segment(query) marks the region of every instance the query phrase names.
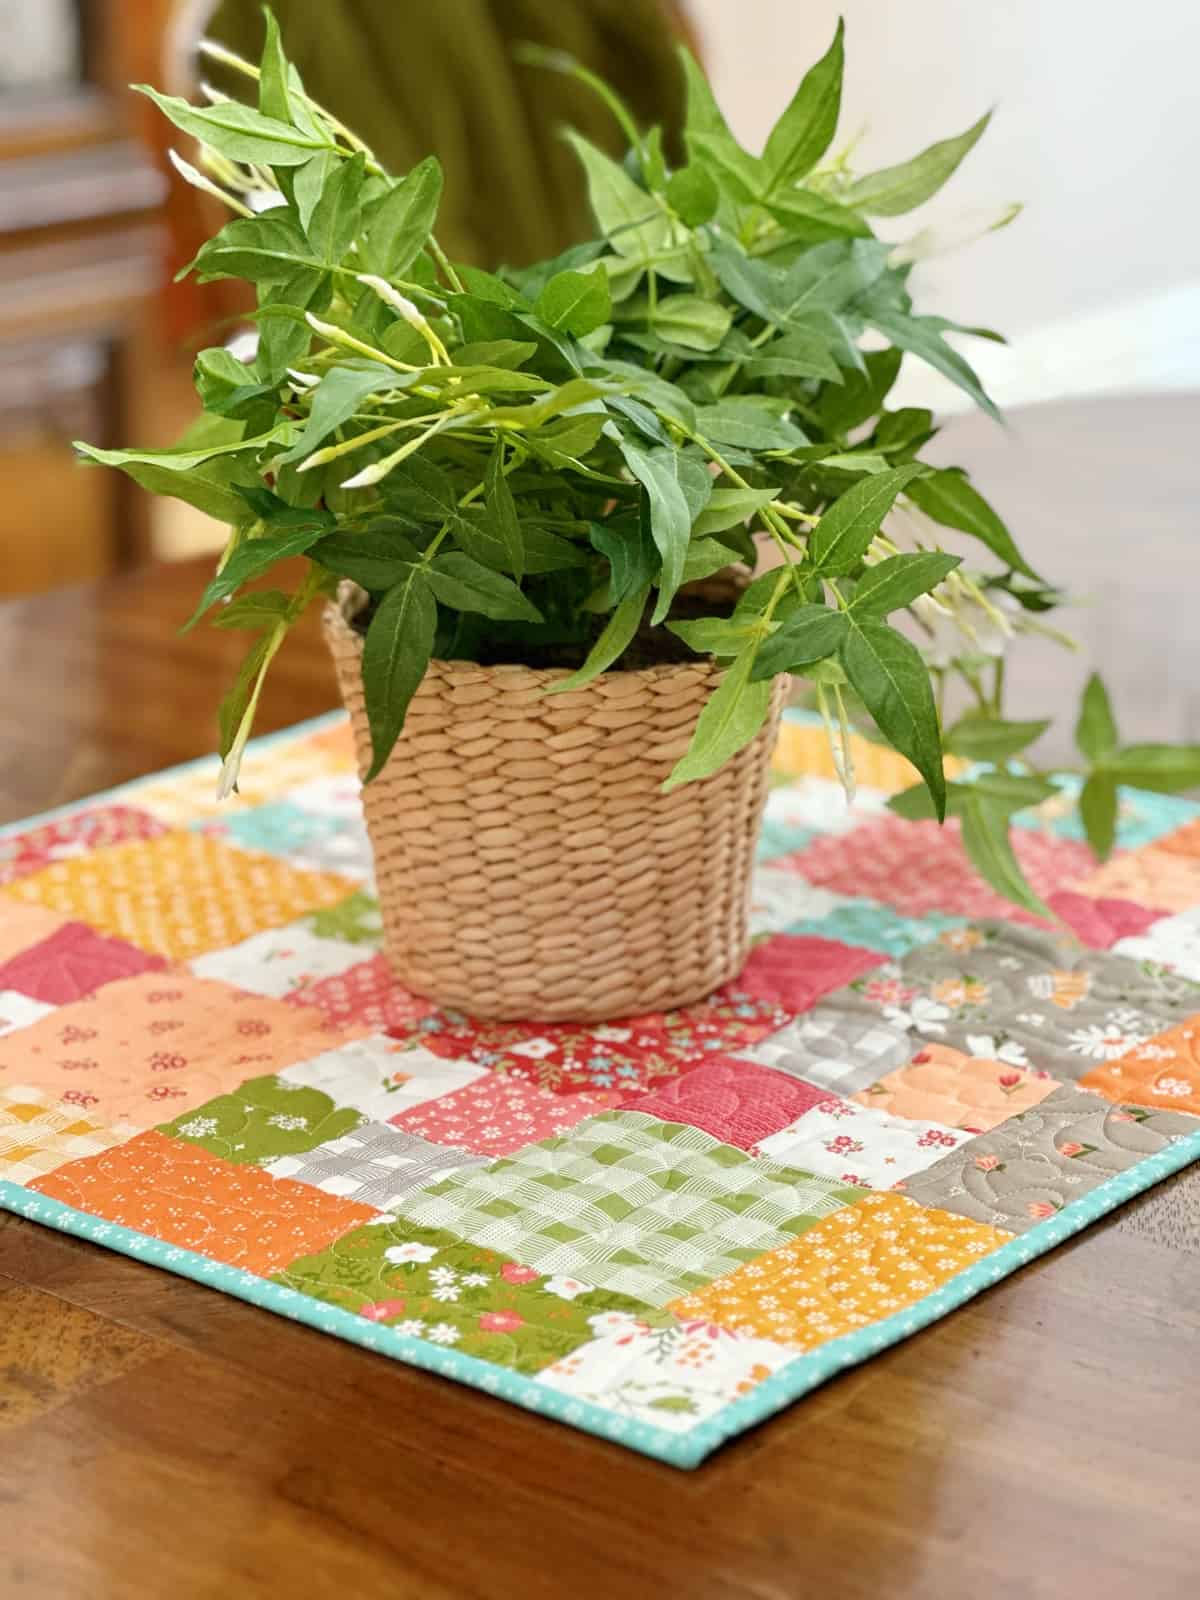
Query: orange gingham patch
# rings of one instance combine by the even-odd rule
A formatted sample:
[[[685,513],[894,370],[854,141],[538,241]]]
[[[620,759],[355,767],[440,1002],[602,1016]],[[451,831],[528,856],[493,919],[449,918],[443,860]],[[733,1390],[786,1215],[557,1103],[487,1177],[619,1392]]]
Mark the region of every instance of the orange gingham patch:
[[[0,1179],[24,1185],[48,1175],[65,1163],[102,1152],[131,1138],[135,1129],[112,1129],[67,1107],[61,1107],[35,1087],[0,1088]]]
[[[683,1320],[701,1319],[805,1351],[904,1309],[935,1291],[950,1278],[1010,1240],[1013,1234],[941,1210],[925,1207],[897,1193],[872,1192],[796,1237],[697,1291],[671,1302],[668,1308]]]
[[[117,1148],[69,1164],[28,1187],[92,1215],[263,1276],[280,1270],[299,1257],[320,1251],[342,1235],[379,1215],[372,1207],[328,1195],[312,1185],[274,1178],[254,1166],[234,1166],[197,1146],[147,1131]]]
[[[1079,1080],[1079,1086],[1114,1101],[1200,1115],[1200,1014],[1136,1047],[1119,1058],[1093,1069]]]
[[[337,875],[302,870],[273,855],[231,848],[213,834],[179,831],[102,850],[84,857],[66,859],[4,887],[3,894],[43,905],[175,961],[236,944],[252,935],[345,899],[361,886]]]

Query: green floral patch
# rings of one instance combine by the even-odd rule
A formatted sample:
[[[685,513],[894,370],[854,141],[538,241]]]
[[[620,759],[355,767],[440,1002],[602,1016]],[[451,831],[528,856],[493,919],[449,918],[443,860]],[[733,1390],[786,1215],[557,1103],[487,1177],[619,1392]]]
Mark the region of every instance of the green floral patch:
[[[622,1294],[597,1289],[563,1275],[543,1275],[497,1251],[472,1244],[445,1230],[417,1226],[402,1219],[389,1224],[367,1224],[348,1233],[320,1253],[299,1259],[274,1277],[276,1282],[416,1337],[525,1373],[536,1373],[598,1337],[614,1318],[643,1327],[675,1325],[674,1317]]]
[[[365,1119],[357,1109],[340,1107],[321,1090],[294,1085],[271,1074],[247,1080],[234,1091],[217,1097],[157,1129],[164,1135],[199,1145],[213,1154],[235,1164],[264,1164],[283,1156],[301,1154],[340,1137],[358,1127]]]
[[[373,896],[360,889],[335,905],[317,910],[308,920],[310,929],[317,937],[340,940],[347,943],[378,945],[382,940],[382,925],[378,902]]]

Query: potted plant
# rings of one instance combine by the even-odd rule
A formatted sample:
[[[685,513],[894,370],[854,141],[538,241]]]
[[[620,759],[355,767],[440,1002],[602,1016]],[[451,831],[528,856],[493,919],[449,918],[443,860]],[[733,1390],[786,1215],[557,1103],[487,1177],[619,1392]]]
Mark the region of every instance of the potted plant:
[[[955,172],[988,120],[888,170],[854,176],[848,151],[831,154],[842,86],[843,30],[806,76],[757,157],[735,142],[695,61],[682,54],[689,101],[682,163],[669,163],[660,129],[641,130],[605,84],[558,58],[609,103],[630,147],[622,163],[570,133],[586,177],[598,235],[550,262],[492,273],[449,262],[435,238],[441,175],[435,159],[391,178],[353,133],[307,97],[271,18],[260,67],[208,47],[258,87],[255,107],[211,93],[202,107],[144,90],[201,151],[178,169],[235,213],[185,270],[248,280],[257,290],[258,353],[246,363],[222,347],[201,352],[194,373],[205,415],[173,451],[80,451],[228,521],[231,537],[194,614],[254,636],[219,716],[224,789],[234,786],[264,677],[291,624],[320,602],[359,749],[389,950],[398,976],[415,991],[483,1016],[594,1019],[685,1004],[735,976],[745,958],[748,885],[774,724],[793,673],[812,683],[845,775],[850,711],[910,760],[923,782],[895,802],[906,816],[961,815],[966,845],[984,875],[1016,901],[1042,911],[1006,842],[1009,814],[1054,792],[1053,780],[1013,763],[1046,725],[1005,720],[992,642],[1033,625],[1059,601],[964,474],[921,462],[935,428],[930,412],[886,403],[905,355],[930,363],[991,413],[995,409],[947,332],[969,332],[914,307],[908,284],[915,249],[876,237],[875,225],[922,204]],[[1111,845],[1119,778],[1178,788],[1196,780],[1194,753],[1118,747],[1101,686],[1085,700],[1083,821],[1101,854]],[[975,785],[946,784],[943,748],[993,764]],[[309,564],[295,591],[243,587],[296,555]],[[975,708],[945,731],[939,711],[951,678],[968,685]],[[992,562],[985,572],[940,549],[943,528],[967,535]]]

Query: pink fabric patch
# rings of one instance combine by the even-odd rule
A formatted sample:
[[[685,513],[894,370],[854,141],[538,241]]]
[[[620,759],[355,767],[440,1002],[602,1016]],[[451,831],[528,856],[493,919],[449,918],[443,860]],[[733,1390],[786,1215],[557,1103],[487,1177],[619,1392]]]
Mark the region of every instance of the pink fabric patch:
[[[750,1151],[758,1142],[794,1122],[814,1106],[838,1099],[827,1090],[753,1062],[722,1056],[707,1060],[678,1079],[658,1085],[647,1093],[627,1096],[621,1106],[664,1119],[693,1126],[728,1144]]]
[[[393,1126],[443,1146],[451,1146],[489,1156],[504,1156],[535,1142],[562,1134],[585,1118],[611,1108],[621,1097],[612,1092],[559,1095],[518,1078],[490,1073],[459,1090],[420,1105],[389,1119]]]
[[[755,946],[737,982],[738,989],[795,1013],[805,1012],[823,996],[849,983],[886,959],[883,955],[868,949],[846,945],[838,941],[803,935],[775,934]]]
[[[819,837],[803,850],[774,860],[771,866],[795,871],[811,883],[846,895],[873,898],[913,918],[932,913],[1007,920],[1045,928],[1048,924],[1011,904],[987,886],[974,869],[962,845],[958,819],[951,819],[942,827],[932,821],[915,823],[891,816],[864,823],[847,834]],[[1095,869],[1091,853],[1084,843],[1020,828],[1013,833],[1013,849],[1032,887],[1043,899]]]
[[[35,903],[25,904],[8,895],[0,893],[0,961],[6,962],[46,939],[66,925],[69,919],[62,914]]]
[[[1089,897],[1072,890],[1062,889],[1049,896],[1046,902],[1072,929],[1084,944],[1097,949],[1110,949],[1120,938],[1143,935],[1154,922],[1168,915],[1166,911],[1148,908],[1122,899]]]
[[[0,883],[6,883],[41,870],[65,858],[82,855],[130,840],[152,838],[169,831],[160,821],[146,812],[130,806],[113,805],[93,808],[37,827],[0,841]]]
[[[83,923],[69,922],[46,939],[0,966],[0,990],[14,990],[48,1005],[61,1005],[85,998],[108,982],[166,968],[165,960],[118,939],[100,935]]]
[[[331,1028],[357,1027],[363,1031],[387,1031],[403,1036],[413,1033],[413,1024],[435,1011],[433,1003],[415,995],[396,982],[383,954],[379,954],[331,977],[300,985],[286,996],[286,1003],[320,1009]]]

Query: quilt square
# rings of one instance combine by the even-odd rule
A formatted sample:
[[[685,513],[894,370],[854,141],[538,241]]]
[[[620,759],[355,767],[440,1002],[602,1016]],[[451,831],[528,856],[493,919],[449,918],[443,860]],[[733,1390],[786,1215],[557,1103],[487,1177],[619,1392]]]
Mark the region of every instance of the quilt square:
[[[236,850],[210,835],[183,830],[119,845],[95,855],[69,859],[7,885],[3,893],[39,903],[172,960],[182,960],[241,941],[254,933],[293,920],[302,913],[344,899],[354,886],[340,877],[301,871],[272,856]]]
[[[266,1277],[300,1257],[323,1249],[343,1234],[375,1218],[373,1208],[324,1193],[310,1185],[274,1178],[254,1166],[235,1166],[194,1145],[148,1131],[111,1150],[74,1161],[31,1183],[29,1188],[105,1220]]]
[[[339,1106],[319,1089],[305,1087],[270,1074],[254,1078],[159,1127],[162,1135],[192,1143],[234,1164],[266,1165],[282,1156],[297,1155],[349,1133],[364,1120],[356,1109]]]
[[[813,884],[844,894],[878,900],[909,916],[919,917],[931,912],[972,917],[1008,917],[1017,921],[1038,923],[1038,919],[1012,905],[987,886],[977,874],[963,847],[957,819],[950,819],[943,828],[934,822],[913,823],[890,815],[868,822],[847,835],[818,838],[806,849],[783,862]],[[1089,850],[1080,842],[1019,830],[1013,840],[1015,855],[1032,886],[1042,898],[1088,873],[1095,865]]]
[[[738,990],[792,1013],[807,1011],[823,996],[847,984],[880,963],[881,956],[857,946],[842,944],[833,939],[779,933],[755,944],[737,983]]]
[[[297,805],[288,797],[232,812],[222,820],[206,820],[199,824],[201,830],[246,850],[284,856],[294,855],[314,840],[338,832],[341,824],[338,819]]]
[[[1058,1078],[1078,1079],[1095,1061],[1113,1059],[1200,1008],[1200,987],[1164,970],[1107,952],[1084,949],[1066,938],[1004,923],[976,923],[913,951],[882,977],[872,974],[850,986],[864,1001],[878,1006],[880,1018],[896,1028],[907,1027],[915,1038],[945,1043],[973,1055],[1047,1072]]]
[[[1009,1232],[952,1213],[918,1205],[904,1196],[886,1192],[862,1195],[858,1205],[835,1213],[798,1238],[775,1249],[729,1275],[671,1303],[671,1308],[680,1319],[703,1318],[747,1335],[774,1341],[802,1352],[901,1311],[936,1290],[958,1272],[985,1257],[1013,1237]]]
[[[852,831],[865,821],[885,813],[888,796],[884,790],[864,785],[857,785],[853,801],[848,802],[842,784],[833,778],[803,776],[787,786],[774,788],[768,796],[765,808],[765,821],[794,829],[803,829],[812,833],[838,836]]]
[[[1165,834],[1156,841],[1158,848],[1196,860],[1200,860],[1200,817],[1193,817],[1177,828]]]
[[[165,1115],[193,1110],[246,1079],[319,1053],[330,1044],[319,1013],[303,1012],[273,1000],[175,971],[142,975],[108,984],[86,999],[54,1010],[45,1017],[0,1039],[0,1084],[19,1082],[39,1087],[61,1104],[92,1113],[110,1124],[126,1122],[145,1129],[161,1122]]]
[[[48,1006],[64,1005],[87,997],[108,982],[164,968],[165,961],[119,939],[98,934],[81,922],[68,922],[42,941],[0,965],[0,991],[16,991]]]
[[[758,1153],[842,1183],[868,1188],[886,1189],[929,1166],[973,1136],[937,1122],[909,1119],[838,1097],[827,1097],[786,1128],[759,1142]]]
[[[364,958],[360,949],[356,961],[327,976],[299,983],[288,993],[288,1003],[319,1010],[331,1027],[354,1027],[393,1033],[402,1038],[414,1037],[417,1024],[435,1010],[433,1003],[409,991],[397,982],[384,955],[380,953]]]
[[[848,897],[811,884],[799,872],[773,862],[757,868],[753,875],[749,916],[749,932],[754,938],[800,927],[818,926],[838,914],[840,909],[849,903]]]
[[[219,801],[216,796],[220,762],[216,758],[198,762],[181,771],[167,772],[136,788],[137,805],[171,826],[187,826],[206,816],[223,822],[234,812],[266,804],[321,776],[344,774],[354,766],[353,751],[347,749],[349,727],[338,733],[318,733],[297,740],[273,740],[259,748],[252,742],[243,761],[237,793]]]
[[[326,1142],[272,1160],[265,1169],[273,1176],[311,1184],[327,1193],[354,1200],[386,1213],[395,1212],[406,1196],[456,1170],[485,1164],[468,1150],[445,1147],[379,1122],[362,1122],[339,1136],[329,1137]]]
[[[827,1091],[773,1069],[731,1056],[711,1056],[681,1077],[663,1081],[645,1093],[628,1097],[626,1108],[699,1129],[726,1144],[749,1151],[760,1141],[793,1121],[805,1111],[827,1098]]]
[[[532,1143],[561,1134],[585,1118],[612,1108],[620,1098],[612,1091],[586,1092],[560,1096],[525,1080],[496,1073],[485,1073],[464,1087],[389,1117],[392,1126],[417,1134],[437,1144],[456,1146],[487,1156],[506,1156]]]
[[[1122,938],[1114,947],[1114,953],[1138,961],[1145,961],[1164,968],[1194,982],[1200,983],[1200,906],[1172,916],[1157,918],[1137,934]]]
[[[519,1246],[523,1262],[545,1273],[563,1274],[658,1305],[729,1270],[855,1199],[855,1190],[750,1156],[697,1130],[630,1111],[617,1111],[586,1119],[567,1134],[535,1145],[481,1169],[434,1185],[410,1199],[405,1215],[422,1226],[444,1228],[475,1243],[509,1251]]]
[[[403,1112],[460,1089],[484,1075],[486,1069],[472,1064],[445,1060],[420,1047],[406,1048],[386,1035],[375,1035],[336,1046],[311,1060],[299,1062],[283,1069],[278,1076],[289,1082],[322,1090],[340,1105],[356,1107],[368,1120],[386,1122]]]
[[[803,918],[788,925],[786,932],[811,935],[863,948],[882,957],[897,959],[918,945],[930,942],[941,932],[965,925],[966,919],[931,913],[919,919],[904,916],[893,908],[872,900],[834,897],[838,902],[825,916],[818,918]]]
[[[1126,1054],[1093,1069],[1080,1080],[1080,1085],[1112,1100],[1128,1102],[1127,1110],[1135,1105],[1155,1107],[1200,1115],[1200,1018],[1200,1014],[1135,1047]]]
[[[907,1065],[900,1067],[851,1097],[856,1103],[920,1122],[933,1122],[973,1134],[983,1133],[1043,1100],[1059,1088],[1059,1080],[998,1061],[969,1056],[948,1046],[931,1043],[923,1045]]]
[[[1176,1113],[1114,1104],[1076,1085],[1064,1085],[1036,1106],[968,1142],[904,1183],[904,1193],[911,1199],[1016,1233],[1024,1232],[1105,1181],[1188,1134],[1200,1130],[1200,1120]]]
[[[220,980],[252,992],[281,999],[341,974],[362,961],[364,955],[358,946],[333,938],[319,936],[313,931],[312,919],[302,919],[279,928],[265,930],[229,948],[211,951],[187,963],[195,976]]]
[[[1120,898],[1159,908],[1168,913],[1185,911],[1200,904],[1200,857],[1163,848],[1161,839],[1157,844],[1113,858],[1101,866],[1081,874],[1070,886],[1082,894],[1097,898]]]
[[[70,920],[62,914],[36,904],[24,904],[8,896],[0,894],[0,961],[8,961],[51,936]]]
[[[1163,915],[1162,911],[1118,899],[1088,896],[1075,890],[1062,889],[1049,896],[1046,903],[1063,919],[1082,942],[1096,949],[1111,949],[1124,938],[1140,934]]]
[[[287,799],[291,805],[323,817],[333,818],[341,824],[361,825],[363,817],[362,800],[362,785],[355,770],[350,770],[354,761],[351,754],[347,770],[322,774],[288,790]]]
[[[0,840],[0,885],[41,870],[59,861],[81,856],[130,840],[153,838],[166,831],[163,824],[144,810],[123,803],[88,807]]]
[[[382,945],[383,935],[382,920],[377,899],[364,890],[358,889],[343,900],[317,910],[307,919],[312,932],[319,937],[358,945],[377,946]]]
[[[685,1433],[735,1399],[746,1394],[796,1356],[795,1350],[771,1341],[730,1331],[706,1319],[661,1327],[646,1323],[628,1312],[612,1311],[589,1318],[596,1337],[539,1372],[538,1382],[563,1394],[604,1407],[621,1417]]]
[[[128,1140],[133,1130],[116,1130],[53,1103],[46,1095],[31,1087],[0,1088],[0,1180],[26,1184],[51,1173],[68,1162],[103,1151]]]
[[[52,1011],[54,1007],[32,999],[19,991],[0,989],[0,1037],[29,1025]]]
[[[277,1278],[279,1282],[414,1337],[520,1372],[536,1373],[594,1338],[594,1326],[616,1316],[642,1325],[670,1323],[671,1319],[627,1296],[536,1271],[495,1250],[437,1229],[417,1227],[403,1219],[387,1219],[344,1235],[324,1251],[295,1262]]]
[[[842,990],[835,1001],[823,1002],[743,1053],[746,1058],[798,1077],[827,1091],[835,1090],[844,1095],[866,1086],[905,1062],[912,1053],[912,1043],[904,1032],[885,1023],[871,1007],[856,1005],[856,997]]]
[[[1183,798],[1121,787],[1119,795],[1116,841],[1120,849],[1131,851],[1155,842],[1196,815],[1196,803]],[[1083,781],[1076,775],[1056,774],[1059,793],[1037,807],[1018,812],[1012,820],[1020,827],[1052,832],[1062,837],[1085,842],[1085,835],[1077,804]]]

